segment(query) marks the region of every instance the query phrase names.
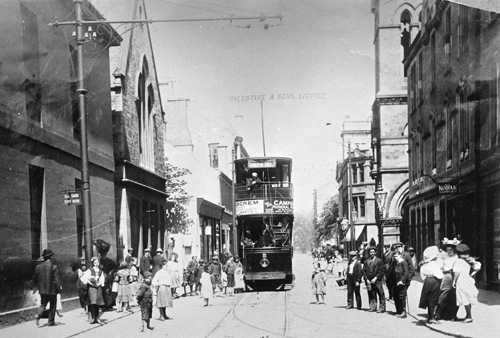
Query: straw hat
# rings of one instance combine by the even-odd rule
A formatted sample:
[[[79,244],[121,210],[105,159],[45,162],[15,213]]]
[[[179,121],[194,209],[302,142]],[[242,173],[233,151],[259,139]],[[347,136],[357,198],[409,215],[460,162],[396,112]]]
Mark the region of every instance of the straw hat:
[[[427,248],[426,248],[423,253],[424,260],[425,262],[429,262],[432,260],[437,256],[439,252],[439,248],[436,246],[431,246]]]

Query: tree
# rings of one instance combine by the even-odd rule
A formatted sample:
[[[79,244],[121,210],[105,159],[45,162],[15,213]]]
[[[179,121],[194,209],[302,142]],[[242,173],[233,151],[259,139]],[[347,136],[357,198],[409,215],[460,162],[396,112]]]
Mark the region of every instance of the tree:
[[[317,245],[323,240],[329,240],[336,237],[338,234],[338,225],[337,221],[339,216],[339,199],[338,195],[334,195],[324,204],[323,209],[318,218],[318,226],[315,232],[315,240]]]
[[[312,236],[313,232],[312,229],[312,225],[309,218],[303,215],[297,214],[294,219],[293,246],[300,249],[304,252],[311,248],[312,242]]]
[[[165,159],[166,173],[166,191],[169,196],[167,202],[166,212],[167,216],[166,227],[169,232],[185,234],[189,227],[193,224],[193,220],[188,217],[187,207],[193,197],[188,194],[184,188],[187,183],[183,178],[183,177],[192,173],[187,169],[177,167],[168,162],[168,158]]]

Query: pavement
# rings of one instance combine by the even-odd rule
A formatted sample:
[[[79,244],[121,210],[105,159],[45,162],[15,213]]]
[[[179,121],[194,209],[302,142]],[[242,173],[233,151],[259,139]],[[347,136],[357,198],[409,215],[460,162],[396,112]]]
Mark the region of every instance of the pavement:
[[[415,276],[408,290],[408,300],[409,314],[433,331],[439,332],[451,336],[463,338],[496,337],[500,337],[500,292],[479,289],[478,302],[472,306],[472,313],[473,323],[461,323],[466,314],[463,305],[459,310],[457,314],[459,321],[447,321],[441,320],[439,324],[427,324],[427,310],[418,308],[421,290],[423,283],[419,276]]]
[[[93,336],[105,334],[113,334],[111,329],[119,326],[132,337],[141,335],[134,334],[140,327],[140,310],[138,306],[133,306],[131,312],[119,312],[113,311],[105,312],[100,318],[106,325],[91,324],[87,323],[87,315],[80,309],[63,312],[63,317],[56,317],[56,327],[47,327],[47,319],[41,319],[39,328],[33,320],[12,326],[0,329],[0,336],[10,338],[23,337],[52,338],[56,337]],[[443,321],[439,324],[427,324],[427,310],[417,308],[423,283],[417,276],[412,282],[408,292],[409,318],[401,320],[413,321],[420,325],[425,325],[428,329],[447,336],[479,338],[496,337],[500,336],[500,292],[479,290],[478,303],[472,307],[473,323]],[[202,307],[202,300],[198,296],[184,297],[174,300],[174,308],[167,310],[169,315],[174,317],[174,321],[159,322],[153,319],[153,326],[159,326],[152,336],[160,335],[174,337],[208,337],[229,308],[237,301],[238,297],[218,297],[213,299],[213,306],[210,311]],[[346,298],[345,287],[338,287],[334,278],[329,278],[327,286],[333,290],[326,295],[327,304],[337,307],[342,307],[346,305]],[[364,311],[368,308],[367,290],[363,286],[361,292]],[[387,308],[388,315],[396,310],[393,301],[388,301]],[[461,307],[458,313],[458,318],[463,320],[466,311]],[[205,320],[200,323],[192,319],[201,315]],[[345,310],[354,316],[357,310]],[[158,313],[154,308],[153,318],[157,317]]]

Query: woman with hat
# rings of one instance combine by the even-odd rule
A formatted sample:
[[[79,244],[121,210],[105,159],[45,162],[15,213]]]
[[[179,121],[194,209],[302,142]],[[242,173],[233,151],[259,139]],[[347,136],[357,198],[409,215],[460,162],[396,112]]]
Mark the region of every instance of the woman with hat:
[[[458,309],[456,305],[456,293],[453,287],[453,274],[454,266],[458,259],[456,252],[456,245],[458,244],[456,240],[450,240],[444,237],[443,244],[443,248],[445,253],[442,257],[442,267],[443,277],[440,288],[440,292],[438,300],[438,305],[436,309],[436,314],[435,319],[438,320],[442,319],[449,320],[455,320]]]
[[[443,277],[443,273],[440,265],[437,261],[437,257],[440,249],[436,246],[432,246],[425,249],[423,255],[425,259],[421,262],[420,275],[424,282],[420,297],[419,308],[423,309],[427,308],[428,312],[428,324],[438,324],[434,317],[435,311],[438,301],[440,290],[441,281]]]
[[[86,271],[82,277],[82,282],[87,283],[88,291],[88,304],[89,314],[91,318],[91,324],[101,324],[101,321],[97,318],[99,318],[99,307],[105,307],[102,288],[104,286],[105,280],[103,271],[100,268],[100,262],[98,257],[92,257],[91,261],[92,267]]]
[[[464,306],[466,311],[466,317],[463,323],[472,323],[471,310],[472,305],[477,303],[478,290],[475,286],[475,279],[471,276],[478,272],[481,266],[479,262],[474,262],[476,263],[473,267],[473,271],[472,275],[470,274],[471,266],[468,260],[470,259],[469,252],[469,247],[465,244],[459,244],[456,249],[459,257],[454,266],[454,274],[453,285],[456,289],[456,294],[457,306]]]

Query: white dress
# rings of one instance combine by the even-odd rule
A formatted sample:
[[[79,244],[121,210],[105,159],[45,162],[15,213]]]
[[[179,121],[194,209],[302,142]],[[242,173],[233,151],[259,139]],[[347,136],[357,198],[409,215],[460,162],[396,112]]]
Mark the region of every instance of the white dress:
[[[176,288],[181,286],[181,275],[179,269],[179,264],[176,262],[172,261],[168,261],[167,265],[167,269],[171,274],[171,288]]]
[[[470,276],[471,265],[462,259],[458,259],[455,263],[453,270],[455,274],[459,274],[456,283],[456,294],[457,306],[460,306],[472,304],[473,305],[477,303],[478,290],[475,286],[475,282],[474,278]]]
[[[201,277],[200,282],[202,285],[201,289],[201,293],[203,298],[212,298],[213,296],[213,289],[210,274],[206,272],[203,272]]]

